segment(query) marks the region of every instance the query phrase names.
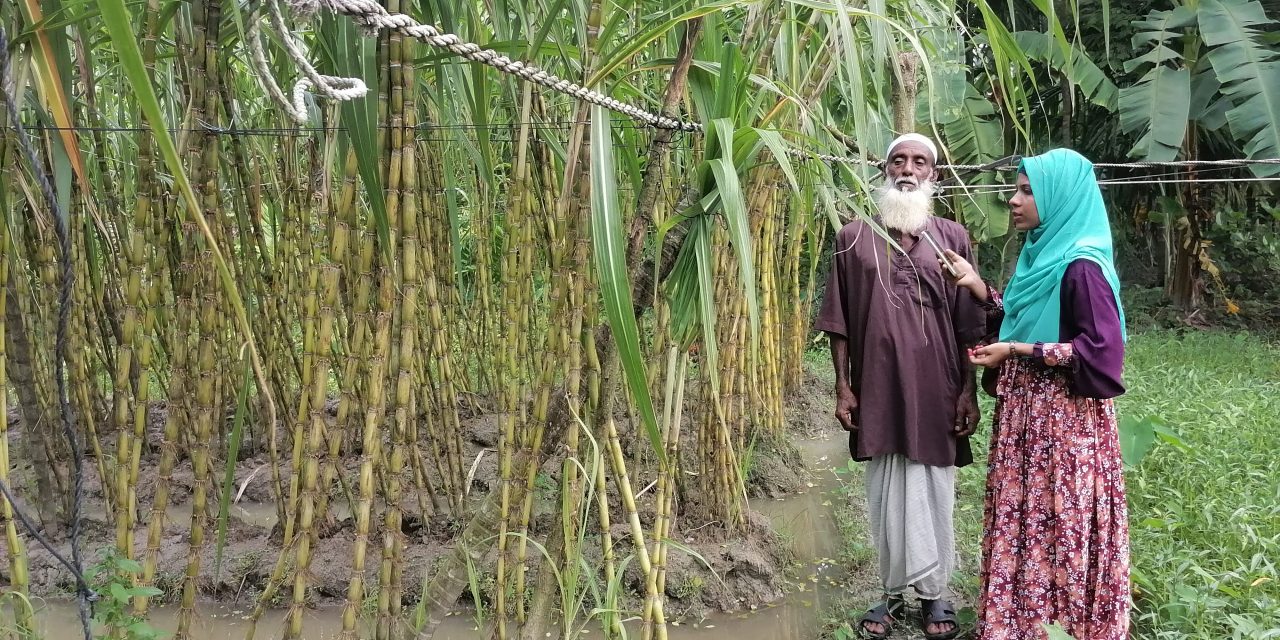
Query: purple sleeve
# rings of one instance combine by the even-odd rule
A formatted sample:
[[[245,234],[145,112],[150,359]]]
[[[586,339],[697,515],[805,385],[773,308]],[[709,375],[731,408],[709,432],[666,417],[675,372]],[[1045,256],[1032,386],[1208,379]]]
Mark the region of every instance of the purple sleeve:
[[[987,333],[987,311],[967,288],[953,288],[955,296],[953,300],[953,324],[958,344],[964,349],[981,341]],[[955,251],[968,262],[974,263],[970,241],[967,233],[961,228],[954,241]]]
[[[1060,340],[1071,344],[1073,377],[1072,392],[1080,396],[1103,399],[1116,397],[1126,392],[1121,380],[1125,347],[1114,294],[1100,267],[1090,260],[1078,259],[1069,265],[1063,278]]]
[[[832,258],[822,302],[814,325],[815,329],[842,337],[848,338],[848,325],[845,302],[846,298],[842,262],[842,257],[847,249],[846,234],[837,232],[834,244],[836,253]]]

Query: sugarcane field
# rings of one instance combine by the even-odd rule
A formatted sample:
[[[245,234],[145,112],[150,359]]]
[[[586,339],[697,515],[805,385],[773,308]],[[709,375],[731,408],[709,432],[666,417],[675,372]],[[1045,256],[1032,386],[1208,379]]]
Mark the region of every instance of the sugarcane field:
[[[1126,640],[1280,640],[1280,33],[1280,1],[1260,0],[0,0],[0,640],[775,640]]]

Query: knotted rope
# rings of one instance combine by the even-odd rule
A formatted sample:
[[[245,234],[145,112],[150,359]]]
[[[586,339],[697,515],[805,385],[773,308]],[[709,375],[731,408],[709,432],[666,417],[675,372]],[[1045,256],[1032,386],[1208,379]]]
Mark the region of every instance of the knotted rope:
[[[350,18],[369,35],[385,29],[419,40],[434,47],[446,50],[466,59],[493,67],[503,72],[620,113],[658,128],[685,131],[701,131],[701,123],[670,118],[624,102],[556,76],[534,65],[510,58],[495,51],[464,40],[456,35],[441,32],[433,26],[420,23],[405,14],[391,14],[375,0],[283,0],[295,16],[306,19],[314,16],[321,7]],[[255,62],[266,81],[270,93],[299,123],[308,120],[303,98],[308,89],[314,88],[322,95],[331,99],[348,100],[365,95],[368,89],[360,79],[321,75],[312,67],[284,24],[278,0],[264,0],[273,26],[279,31],[287,53],[305,76],[294,87],[292,104],[287,100],[270,75],[255,23],[250,41]]]
[[[322,75],[311,65],[286,24],[280,6],[281,1],[299,20],[310,20],[322,9],[350,18],[369,36],[385,29],[419,40],[429,45],[587,102],[601,106],[657,128],[691,132],[703,131],[703,123],[667,117],[558,77],[532,64],[516,60],[416,20],[407,15],[389,12],[376,0],[262,0],[270,20],[291,60],[304,75],[294,86],[292,100],[286,97],[271,74],[262,45],[257,12],[249,27],[249,41],[252,59],[259,72],[259,77],[272,98],[300,124],[309,120],[305,102],[305,94],[312,89],[326,98],[342,101],[363,97],[369,89],[359,78]],[[1095,163],[1096,168],[1134,168],[1215,166],[1230,167],[1280,163],[1280,159],[1232,159],[1212,161],[1193,160],[1165,162]],[[881,167],[884,162],[855,157],[840,156],[790,149],[789,155],[829,162],[859,164]],[[938,169],[969,172],[1016,170],[1016,163],[997,162],[985,164],[937,164]]]
[[[68,212],[63,209],[55,195],[52,181],[28,136],[20,118],[16,90],[12,89],[8,36],[0,25],[0,97],[6,105],[9,124],[13,129],[18,147],[52,213],[55,235],[58,241],[60,270],[57,323],[55,333],[54,355],[56,390],[62,429],[71,450],[73,483],[73,497],[69,514],[71,558],[70,562],[42,535],[31,519],[15,502],[11,490],[0,480],[0,491],[31,536],[71,573],[76,583],[78,610],[85,639],[92,640],[91,619],[92,603],[99,599],[85,579],[81,540],[83,501],[83,449],[74,425],[74,418],[68,396],[66,368],[71,298],[74,285],[74,276]]]

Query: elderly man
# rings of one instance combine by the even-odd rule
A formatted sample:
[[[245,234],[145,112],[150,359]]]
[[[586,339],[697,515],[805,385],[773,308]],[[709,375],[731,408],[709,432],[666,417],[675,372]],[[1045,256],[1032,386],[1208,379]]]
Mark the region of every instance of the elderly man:
[[[871,532],[878,554],[885,599],[858,623],[865,636],[884,639],[905,613],[905,590],[912,586],[920,599],[922,629],[927,638],[953,638],[959,631],[952,606],[944,597],[954,565],[953,507],[955,468],[972,462],[968,439],[978,423],[976,384],[965,350],[983,336],[984,316],[969,292],[948,285],[929,239],[971,261],[969,235],[961,224],[932,216],[931,199],[936,179],[937,146],[926,137],[909,133],[892,142],[886,154],[886,183],[876,191],[877,222],[898,245],[894,246],[862,219],[848,223],[837,233],[835,251],[816,328],[829,335],[836,377],[836,417],[849,434],[852,459],[867,462],[865,479]]]

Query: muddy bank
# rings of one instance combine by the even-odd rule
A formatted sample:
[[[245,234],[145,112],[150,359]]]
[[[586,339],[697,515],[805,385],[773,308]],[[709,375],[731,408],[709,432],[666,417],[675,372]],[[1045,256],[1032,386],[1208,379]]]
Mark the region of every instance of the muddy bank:
[[[794,536],[781,529],[760,506],[810,489],[813,479],[799,448],[789,441],[760,441],[746,474],[753,510],[744,536],[727,541],[718,523],[699,521],[695,516],[679,517],[670,537],[690,551],[671,550],[667,578],[668,618],[691,625],[717,612],[747,612],[781,602],[788,584],[788,570],[795,560]],[[280,556],[281,531],[275,512],[270,468],[266,454],[248,445],[236,468],[227,539],[219,565],[211,530],[200,556],[202,568],[198,586],[203,602],[231,611],[252,608]],[[152,514],[160,452],[146,451],[138,491],[140,525],[135,534],[135,557],[142,557],[148,544],[146,523],[163,516],[164,527],[158,545],[159,570],[155,585],[164,592],[156,604],[173,603],[179,596],[190,552],[191,496],[196,481],[188,461],[176,466],[169,485],[170,505],[160,514]],[[440,558],[450,550],[460,522],[408,488],[403,499],[405,554],[403,577],[406,604],[417,601],[423,581],[433,576]],[[321,610],[342,604],[351,575],[355,530],[349,502],[341,491],[333,492],[329,518],[321,523],[311,565],[310,605]],[[467,497],[473,504],[498,487],[497,415],[485,414],[468,417],[464,426],[464,463],[473,466]],[[107,520],[105,498],[96,460],[86,465],[85,549],[88,563],[96,561],[114,542],[114,525]],[[799,438],[829,424],[829,384],[813,377],[787,401],[787,428]],[[542,466],[534,503],[533,532],[538,539],[556,523],[560,459],[551,459]],[[67,596],[72,582],[43,549],[24,538],[29,553],[33,594],[44,597]],[[457,611],[474,613],[477,598],[482,608],[492,606],[492,561],[478,569],[489,576],[478,594],[464,593]],[[643,462],[647,443],[622,414],[618,418],[625,454]],[[612,513],[614,548],[622,557],[633,552],[624,513]],[[632,601],[644,589],[637,567],[630,567],[624,579]],[[350,455],[342,461],[341,476],[354,487],[359,460]],[[164,407],[156,404],[147,422],[157,441],[164,422]],[[588,534],[583,552],[590,563],[600,557],[598,535]],[[652,490],[638,499],[643,523],[652,522]],[[373,548],[364,577],[376,585],[378,560]],[[210,491],[208,523],[216,522],[217,494]],[[637,490],[650,483],[643,470],[632,478]],[[15,479],[21,494],[28,471],[20,468]],[[534,562],[529,577],[530,591],[537,578],[538,562]],[[6,562],[0,568],[0,578],[8,581]],[[280,471],[287,477],[291,469],[286,461]],[[274,604],[283,605],[283,593]]]
[[[807,470],[802,488],[792,495],[775,499],[759,498],[751,501],[758,518],[768,522],[774,535],[781,537],[795,560],[776,576],[774,587],[782,594],[768,603],[745,605],[729,613],[712,611],[697,615],[678,608],[692,598],[669,597],[667,607],[669,616],[668,639],[681,640],[813,640],[830,628],[829,613],[868,583],[870,567],[850,566],[841,559],[841,540],[837,515],[848,493],[834,471],[844,465],[844,440],[841,434],[826,433],[796,440],[796,447]],[[200,605],[193,632],[193,640],[242,640],[249,626],[247,619],[251,607],[207,600]],[[460,605],[432,636],[438,640],[467,640],[489,637],[485,624],[477,619],[474,608]],[[335,640],[341,629],[341,607],[324,605],[305,613],[303,636],[313,640]],[[77,637],[73,604],[49,603],[38,619],[45,638]],[[282,636],[284,609],[269,611],[257,627],[257,639],[276,640]],[[153,609],[150,624],[163,632],[176,629],[176,607],[168,605]],[[585,621],[578,637],[589,638],[600,630],[597,624]],[[638,636],[639,627],[633,622],[627,626]]]

